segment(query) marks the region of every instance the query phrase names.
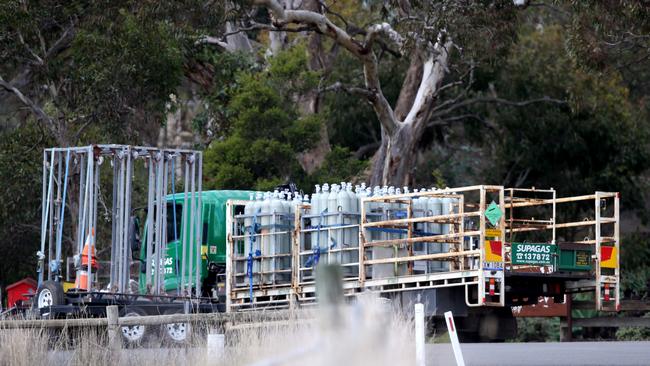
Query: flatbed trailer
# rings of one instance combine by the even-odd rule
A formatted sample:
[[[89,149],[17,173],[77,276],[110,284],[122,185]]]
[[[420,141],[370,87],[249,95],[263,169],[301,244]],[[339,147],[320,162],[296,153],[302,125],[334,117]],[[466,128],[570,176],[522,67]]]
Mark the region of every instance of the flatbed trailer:
[[[292,215],[257,212],[255,220],[270,214],[269,222],[285,222],[285,227],[263,226],[251,232],[251,216],[243,213],[249,201],[228,201],[226,311],[244,311],[259,308],[292,308],[309,305],[315,301],[314,256],[317,251],[320,261],[337,262],[347,254],[348,260],[341,264],[344,274],[344,294],[351,297],[363,292],[373,292],[405,305],[417,300],[425,302],[428,316],[441,316],[444,311],[453,310],[455,315],[468,317],[467,324],[479,324],[482,315],[498,313],[501,322],[513,322],[509,307],[537,303],[539,297],[546,296],[563,303],[565,294],[580,292],[594,293],[596,310],[613,311],[620,309],[619,252],[619,194],[614,192],[596,192],[590,195],[558,198],[554,189],[516,189],[499,186],[479,185],[405,194],[362,198],[359,212],[336,212],[340,219],[335,225],[320,225],[322,214],[310,212],[311,204],[297,205]],[[418,212],[416,199],[447,199],[448,208],[443,215]],[[341,238],[340,231],[354,234],[339,246],[315,244],[313,238],[325,232],[325,238]],[[291,251],[278,254],[269,244],[280,242],[288,234],[291,238]],[[425,232],[424,225],[446,227],[445,232]],[[281,258],[287,258],[290,263],[280,267],[272,265]],[[579,213],[584,219],[573,220],[564,212]],[[374,248],[388,248],[393,250],[380,252]],[[252,256],[253,241],[258,249]],[[435,251],[423,249],[438,245]],[[537,250],[549,252],[538,255]],[[439,263],[433,270],[431,263]]]
[[[45,309],[41,314],[47,316],[50,311],[58,316],[75,317],[106,317],[106,306],[115,305],[121,308],[129,309],[129,307],[143,309],[146,315],[158,315],[182,313],[202,313],[225,312],[225,304],[205,299],[189,299],[183,296],[144,295],[131,293],[110,293],[106,292],[68,291],[65,295],[65,305],[54,305]]]

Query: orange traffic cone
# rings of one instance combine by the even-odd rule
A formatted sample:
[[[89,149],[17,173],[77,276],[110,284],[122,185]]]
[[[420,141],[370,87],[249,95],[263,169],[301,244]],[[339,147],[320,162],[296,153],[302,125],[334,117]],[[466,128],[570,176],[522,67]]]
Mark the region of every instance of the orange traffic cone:
[[[94,228],[92,228],[90,233],[87,238],[82,251],[81,258],[81,263],[83,268],[87,268],[89,259],[90,259],[91,267],[93,269],[98,269],[98,264],[96,260],[96,250],[93,244],[92,249],[90,255],[88,253],[92,238],[94,238]]]
[[[87,289],[88,283],[88,272],[83,270],[79,270],[76,275],[75,284],[75,288],[80,289]]]
[[[87,237],[81,254],[81,265],[78,269],[76,275],[75,284],[75,288],[80,289],[87,289],[88,285],[88,276],[92,274],[92,270],[97,270],[99,266],[96,259],[96,253],[95,246],[92,246],[92,250],[89,250],[89,248],[95,235],[94,227],[91,231]],[[88,273],[88,266],[89,260],[91,267],[91,274]]]

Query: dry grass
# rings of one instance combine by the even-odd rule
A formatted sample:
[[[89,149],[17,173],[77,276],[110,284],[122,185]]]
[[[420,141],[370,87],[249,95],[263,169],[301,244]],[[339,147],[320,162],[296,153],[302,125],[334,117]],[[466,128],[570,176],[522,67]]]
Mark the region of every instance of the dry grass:
[[[414,365],[413,325],[411,319],[374,296],[363,296],[356,303],[336,309],[321,309],[314,307],[288,319],[277,320],[254,325],[236,325],[227,330],[227,343],[223,354],[210,354],[205,347],[205,335],[197,330],[214,328],[216,324],[201,324],[194,327],[195,333],[191,343],[184,347],[172,347],[157,345],[112,352],[107,347],[106,336],[103,330],[88,328],[73,332],[67,329],[53,331],[36,329],[16,330],[0,330],[0,365],[95,365],[99,366],[138,365],[152,365],[159,366],[183,364],[210,365],[338,365]]]

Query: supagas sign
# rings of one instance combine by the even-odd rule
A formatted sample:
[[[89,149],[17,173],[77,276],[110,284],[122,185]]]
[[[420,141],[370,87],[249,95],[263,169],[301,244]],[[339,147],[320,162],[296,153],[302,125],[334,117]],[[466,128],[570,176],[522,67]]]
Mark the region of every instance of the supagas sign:
[[[553,257],[556,252],[555,245],[544,243],[512,243],[512,264],[516,265],[520,264],[537,265],[543,266],[544,265],[553,265]]]

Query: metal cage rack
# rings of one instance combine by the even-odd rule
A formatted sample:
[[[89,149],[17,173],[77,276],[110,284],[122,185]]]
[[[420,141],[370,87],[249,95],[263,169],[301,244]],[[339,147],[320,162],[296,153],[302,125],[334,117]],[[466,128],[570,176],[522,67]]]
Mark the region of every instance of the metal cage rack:
[[[181,276],[178,292],[184,296],[195,296],[191,293],[200,279],[201,221],[202,153],[198,151],[111,144],[45,149],[43,159],[42,222],[40,248],[38,255],[38,276],[39,286],[44,280],[57,281],[62,280],[63,270],[64,240],[73,240],[72,254],[76,261],[77,277],[85,273],[85,283],[81,282],[75,285],[77,292],[105,291],[124,294],[132,293],[131,267],[139,262],[132,259],[131,247],[136,230],[131,217],[135,207],[132,197],[136,188],[146,192],[145,206],[149,215],[145,224],[147,257],[145,284],[148,295],[164,295],[164,268],[160,264],[164,259],[167,236],[167,201],[169,193],[183,193],[185,209],[182,214],[183,233],[188,226],[190,234],[182,237]],[[96,247],[110,249],[110,274],[108,283],[97,283],[92,265]],[[102,225],[98,225],[98,211],[100,205],[107,214],[103,219],[110,222],[110,243],[95,243]],[[184,182],[182,191],[175,192],[175,181]],[[65,221],[68,216],[78,217],[78,221],[70,224]],[[103,196],[109,197],[104,203]]]
[[[513,265],[511,257],[513,240],[542,242],[556,247],[556,236],[569,229],[573,232],[563,234],[562,239],[568,241],[576,235],[586,235],[583,240],[571,240],[572,245],[594,245],[594,255],[588,259],[593,268],[583,273],[589,274],[568,282],[566,291],[596,291],[598,310],[616,310],[619,304],[618,235],[619,194],[602,192],[584,196],[557,198],[555,190],[516,189],[499,186],[479,185],[386,196],[367,197],[360,200],[360,213],[349,212],[311,213],[309,203],[296,206],[290,230],[272,234],[254,233],[256,237],[291,234],[290,264],[284,263],[282,268],[268,271],[249,265],[250,273],[242,271],[242,263],[250,262],[249,252],[242,251],[242,243],[251,238],[242,228],[246,215],[239,214],[247,201],[229,201],[227,205],[227,311],[249,310],[258,307],[283,308],[311,304],[315,299],[314,267],[320,261],[341,263],[344,277],[343,287],[345,295],[353,295],[362,291],[393,292],[460,286],[464,287],[466,305],[471,306],[506,306],[506,282],[510,276],[535,269],[534,275],[554,275],[560,271],[557,263],[547,266]],[[561,207],[591,201],[591,219],[559,222],[556,218]],[[272,274],[277,270],[290,275],[290,280],[258,282],[241,279]],[[437,200],[444,203],[440,212],[423,209],[422,200]],[[612,261],[606,266],[601,266],[603,247],[614,248],[608,251]],[[275,258],[262,255],[259,260]],[[590,213],[580,205],[582,212]]]

